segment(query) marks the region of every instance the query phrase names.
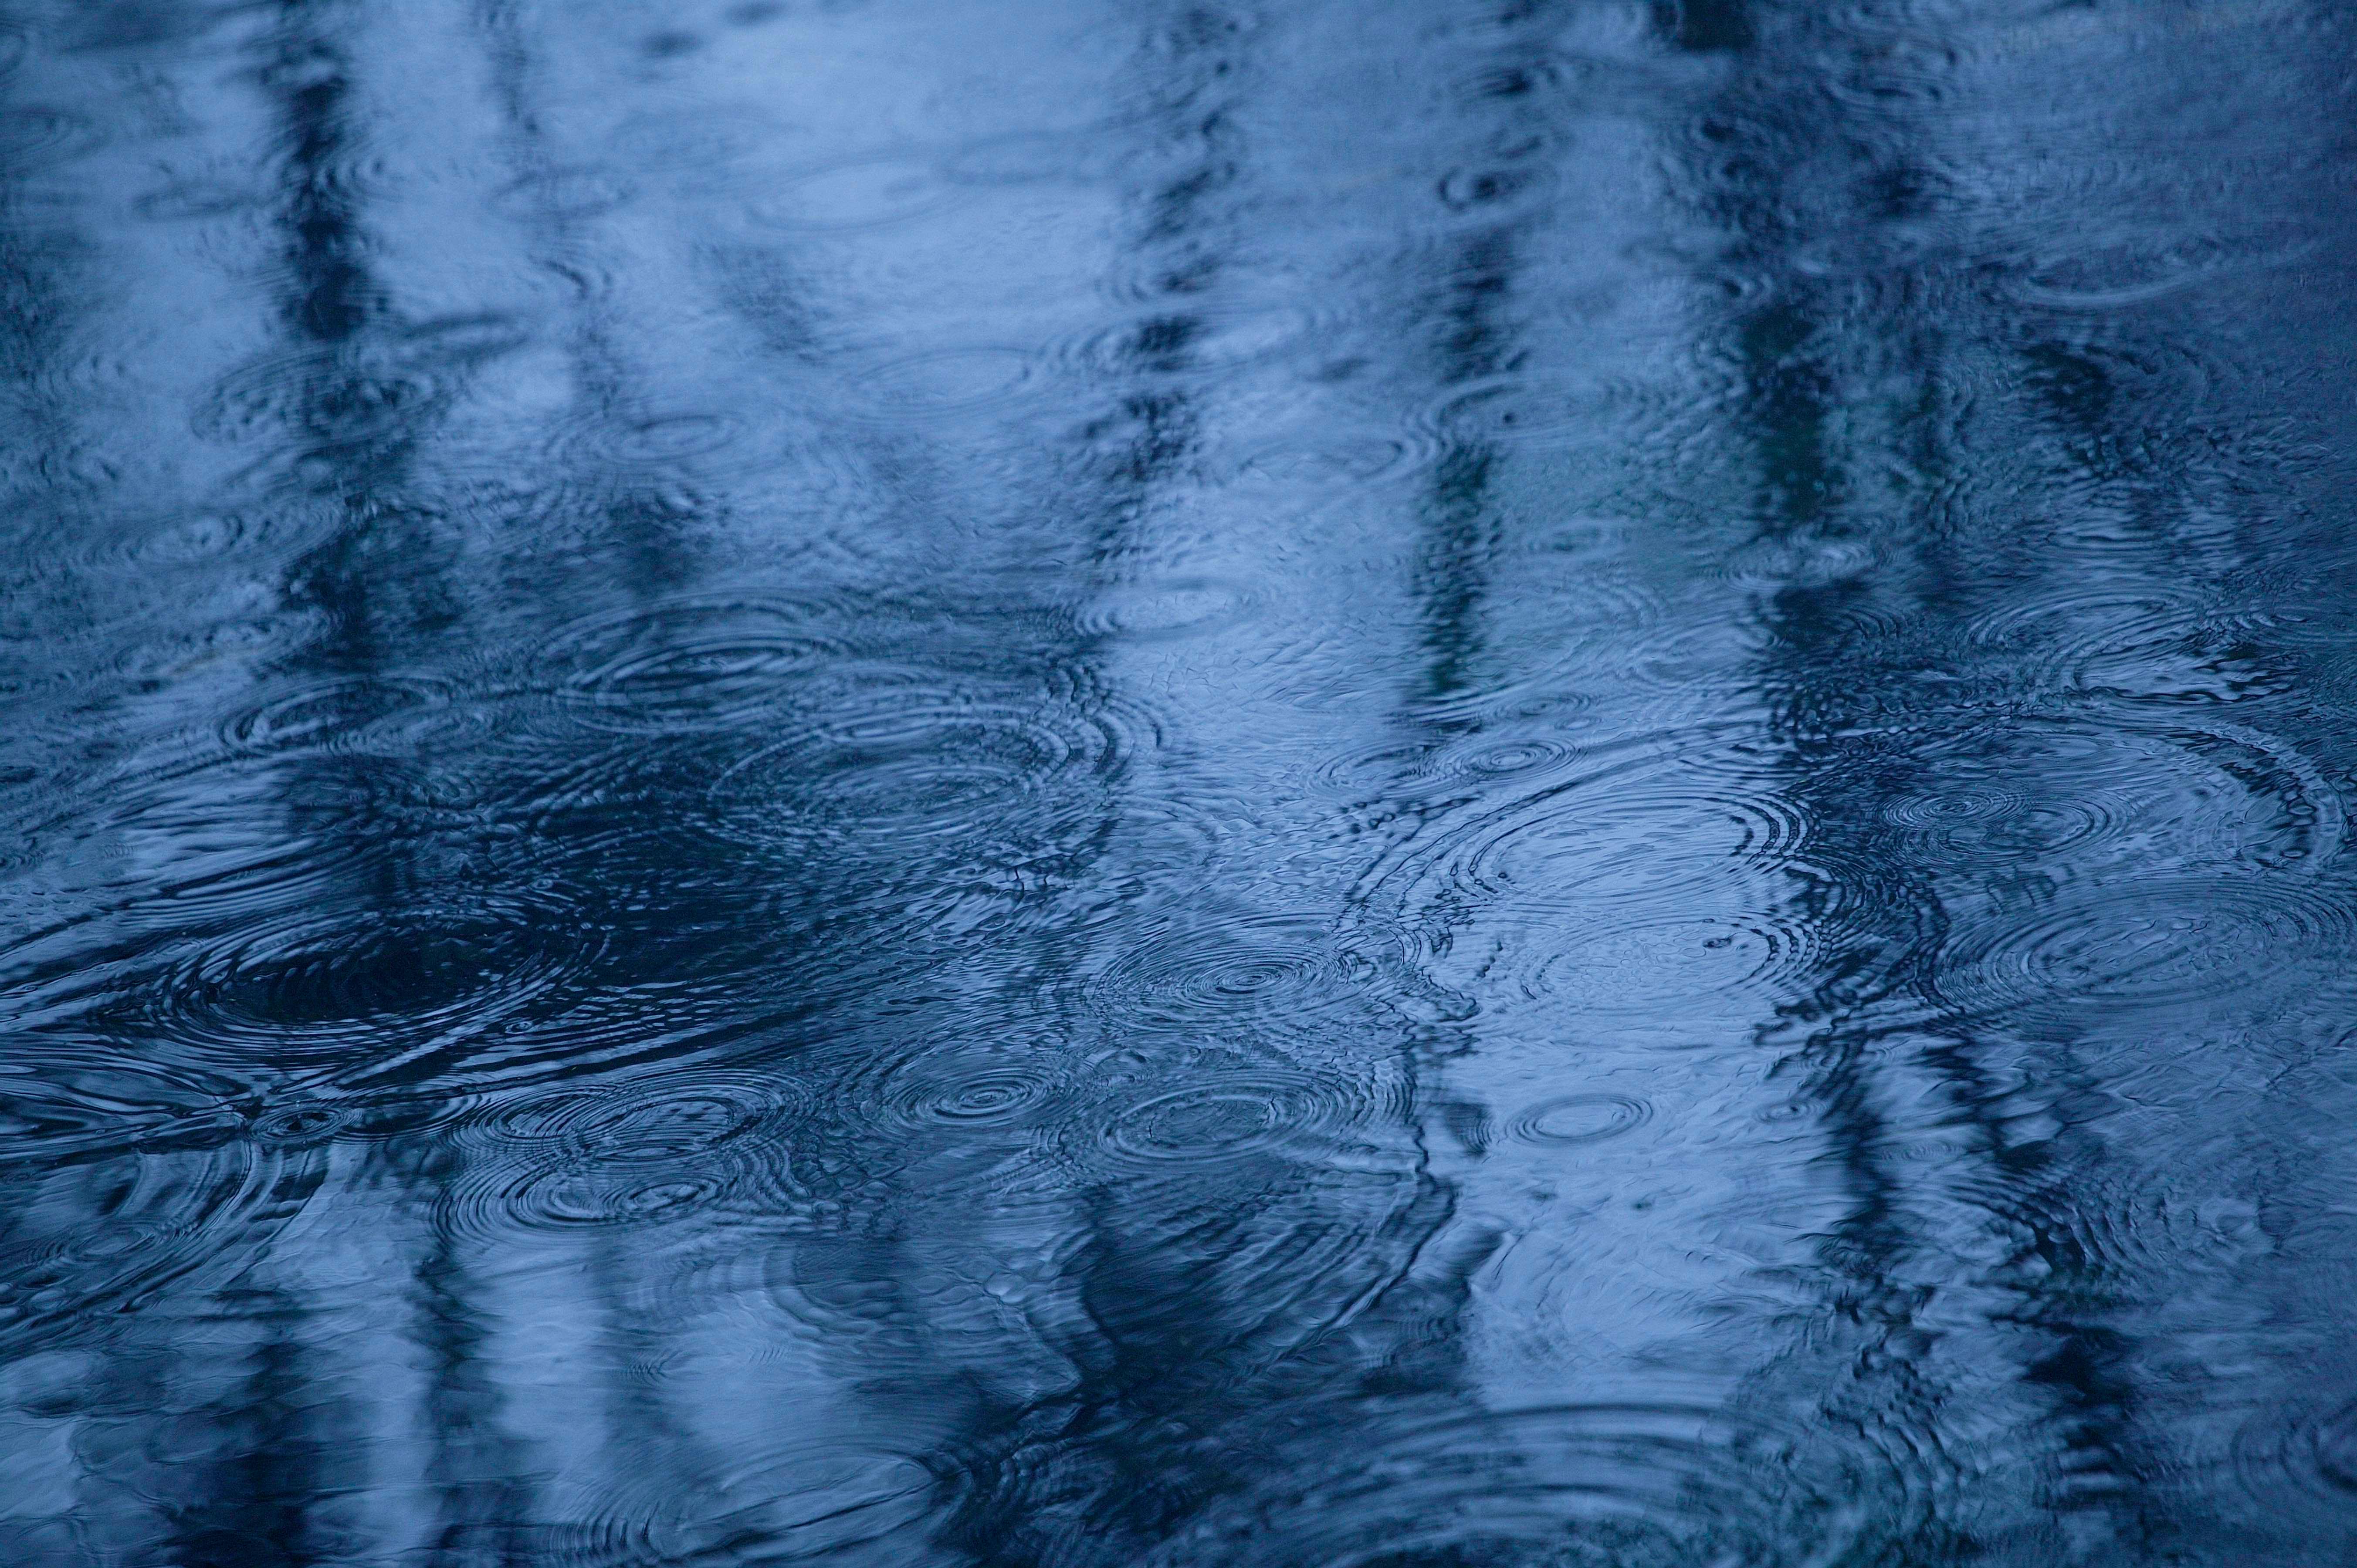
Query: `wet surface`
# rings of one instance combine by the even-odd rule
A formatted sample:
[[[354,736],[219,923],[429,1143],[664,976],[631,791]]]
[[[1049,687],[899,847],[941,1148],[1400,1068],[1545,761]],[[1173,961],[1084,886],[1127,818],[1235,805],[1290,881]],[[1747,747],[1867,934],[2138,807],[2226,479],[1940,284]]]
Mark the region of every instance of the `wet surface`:
[[[0,1559],[22,1564],[835,1564],[1330,1568],[2345,1563],[2357,1549],[2357,865],[2345,847],[2357,725],[2357,553],[2350,516],[2352,19],[2326,0],[1188,5],[78,0],[8,13],[0,116]]]

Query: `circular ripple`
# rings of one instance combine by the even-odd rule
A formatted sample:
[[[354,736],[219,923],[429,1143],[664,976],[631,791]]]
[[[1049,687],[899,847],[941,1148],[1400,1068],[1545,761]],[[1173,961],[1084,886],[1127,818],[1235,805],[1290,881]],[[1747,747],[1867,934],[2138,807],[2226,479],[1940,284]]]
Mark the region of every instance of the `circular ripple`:
[[[861,1440],[846,1440],[741,1456],[712,1478],[729,1509],[730,1534],[738,1537],[756,1531],[765,1552],[782,1561],[813,1561],[916,1530],[936,1516],[944,1487],[942,1478],[918,1457]],[[904,1542],[900,1561],[914,1561],[925,1555],[922,1544],[913,1539]],[[726,1539],[716,1538],[707,1552],[726,1552]]]
[[[96,125],[81,115],[58,108],[29,107],[0,113],[0,171],[13,177],[40,172],[67,164],[96,149],[103,140]]]
[[[1157,1568],[1235,1563],[1238,1542],[1250,1541],[1252,1559],[1299,1568],[1449,1568],[1475,1564],[1618,1564],[1636,1568],[1711,1563],[1762,1568],[1879,1558],[1862,1538],[1869,1529],[1897,1536],[1910,1521],[1921,1483],[1887,1456],[1825,1427],[1787,1432],[1704,1408],[1587,1403],[1392,1421],[1360,1437],[1273,1459],[1259,1487],[1219,1500],[1146,1561]]]
[[[527,347],[535,338],[531,324],[505,312],[490,311],[430,318],[410,325],[399,337],[400,352],[412,359],[447,367],[476,365]]]
[[[889,426],[981,413],[1018,402],[1031,382],[1039,355],[1017,348],[981,346],[936,350],[880,366],[857,378],[856,391],[863,420]]]
[[[1038,1170],[1011,1199],[1071,1218],[1077,1198],[1124,1256],[1153,1259],[1153,1267],[1125,1277],[1125,1289],[1090,1297],[1098,1326],[1119,1338],[1185,1335],[1205,1353],[1183,1376],[1222,1381],[1272,1364],[1349,1318],[1408,1267],[1437,1218],[1419,1176],[1424,1160],[1400,1079],[1205,1060],[1114,1086],[1043,1140]]]
[[[1288,1068],[1205,1061],[1186,1073],[1122,1083],[1070,1120],[1060,1133],[1068,1154],[1090,1170],[1113,1174],[1191,1176],[1239,1159],[1274,1159],[1338,1173],[1364,1168],[1366,1153],[1387,1138],[1397,1144],[1395,1165],[1413,1158],[1399,1085],[1377,1077],[1359,1078]]]
[[[530,431],[503,441],[483,440],[479,430],[455,432],[419,460],[441,464],[472,490],[499,496],[515,517],[542,520],[563,532],[578,531],[581,512],[612,508],[618,489],[631,498],[628,502],[678,520],[698,505],[693,486],[753,478],[802,456],[813,459],[812,477],[827,468],[827,457],[797,448],[791,440],[737,413],[701,408],[592,408],[534,422]],[[471,451],[457,445],[469,435],[477,440]]]
[[[854,1099],[877,1105],[888,1119],[907,1131],[934,1133],[1038,1129],[1057,1121],[1073,1105],[1080,1077],[1067,1047],[1048,1043],[1023,1049],[987,1049],[952,1043],[935,1043],[905,1056],[889,1058],[854,1089]]]
[[[820,839],[888,842],[903,853],[951,844],[979,858],[1028,858],[1053,851],[1071,831],[1096,818],[1106,804],[1105,789],[1123,761],[1114,731],[1078,714],[1049,708],[956,702],[940,690],[914,689],[891,701],[875,693],[863,714],[802,728],[727,768],[713,785],[708,801],[716,831],[764,843]]]
[[[1248,584],[1217,576],[1185,575],[1132,581],[1107,587],[1092,596],[1074,616],[1075,628],[1085,636],[1112,638],[1125,642],[1150,642],[1182,639],[1227,629],[1252,616],[1260,597]]]
[[[466,380],[480,364],[522,346],[531,337],[523,324],[496,313],[421,323],[411,330],[336,349],[309,349],[269,356],[249,362],[221,378],[199,405],[191,424],[200,439],[233,446],[296,435],[323,448],[365,446],[412,437],[447,406]]]
[[[2346,1518],[2346,1510],[2357,1502],[2357,1401],[2333,1404],[2299,1403],[2270,1412],[2238,1433],[2233,1449],[2236,1471],[2243,1484],[2260,1498],[2281,1504],[2287,1492],[2295,1493],[2294,1503],[2321,1504],[2335,1519]]]
[[[376,752],[402,757],[414,757],[432,737],[463,729],[466,716],[455,711],[451,689],[428,676],[382,675],[336,678],[302,684],[231,716],[222,726],[223,741],[234,751],[249,755]]]
[[[84,1155],[134,1149],[208,1148],[231,1138],[239,1126],[234,1106],[246,1093],[237,1079],[163,1067],[107,1047],[27,1042],[20,1058],[0,1069],[0,1160],[59,1165]]]
[[[710,1205],[726,1190],[716,1177],[700,1172],[655,1175],[617,1180],[606,1174],[565,1169],[510,1188],[502,1195],[514,1222],[532,1228],[565,1229],[642,1224],[677,1219]]]
[[[2036,854],[2064,847],[2102,829],[2101,818],[2091,809],[2073,803],[2034,810],[2028,793],[2001,780],[1966,776],[1936,790],[1895,800],[1884,807],[1885,820],[1926,841],[1926,846],[1950,858],[1960,851],[1975,859],[1993,835],[2006,841],[2021,840],[2021,854]],[[2018,819],[2034,814],[2037,819],[2026,824]]]
[[[2176,226],[2075,253],[2030,261],[2017,269],[2007,290],[2020,303],[2054,309],[2105,311],[2151,302],[2230,277],[2294,262],[2316,252],[2317,242],[2296,233],[2258,231],[2237,234],[2190,234]]]
[[[1556,173],[1551,165],[1527,162],[1504,162],[1460,166],[1444,175],[1434,190],[1440,207],[1455,224],[1490,225],[1518,221],[1544,209],[1555,199]]]
[[[48,1097],[35,1130],[50,1135],[11,1146],[0,1159],[0,1346],[96,1311],[124,1308],[170,1282],[210,1267],[231,1273],[250,1259],[253,1248],[297,1209],[308,1186],[286,1180],[284,1167],[257,1142],[232,1137],[202,1112],[173,1116],[163,1128],[149,1121],[141,1142],[105,1142],[70,1122],[101,1104],[71,1091]],[[29,1104],[19,1082],[7,1113],[23,1120]],[[133,1129],[117,1126],[117,1140]]]
[[[209,666],[255,666],[275,657],[286,657],[296,651],[296,629],[288,618],[274,616],[267,618],[195,621],[180,618],[167,624],[138,627],[133,636],[117,636],[112,661],[114,671],[135,682],[170,682]]]
[[[1426,769],[1431,776],[1481,784],[1529,786],[1557,778],[1577,766],[1584,752],[1567,741],[1544,736],[1516,736],[1495,735],[1472,736],[1446,747],[1429,758]]]
[[[595,618],[561,633],[544,658],[565,674],[561,694],[585,706],[592,722],[605,727],[676,732],[682,727],[736,727],[750,715],[786,702],[811,676],[849,655],[846,629],[856,612],[849,603],[760,596],[703,595]]]
[[[732,413],[708,409],[608,409],[598,410],[565,423],[555,438],[565,458],[604,469],[627,472],[661,470],[679,467],[705,467],[703,460],[737,448],[746,435],[746,422]]]
[[[1113,378],[1146,377],[1163,380],[1216,379],[1333,340],[1332,324],[1308,307],[1282,303],[1257,305],[1205,298],[1143,316],[1066,345],[1060,355],[1082,374]]]
[[[140,219],[153,222],[207,221],[261,208],[268,196],[265,188],[230,179],[182,179],[137,198],[132,209]]]
[[[2222,876],[2211,879],[2153,880],[2084,889],[2055,906],[2011,921],[1992,917],[1958,930],[1940,953],[1934,988],[1950,1004],[1974,1015],[2055,1009],[2159,1008],[2209,1002],[2239,993],[2256,1000],[2337,978],[2348,957],[2352,921],[2348,905],[2304,884]]]
[[[2204,703],[2227,703],[2283,689],[2286,675],[2267,664],[2235,625],[2235,618],[2189,596],[2143,589],[2074,592],[2001,608],[1977,618],[1967,629],[1968,643],[2003,657],[2010,679],[2029,692],[2100,692],[2137,698]]]
[[[801,1086],[783,1076],[741,1069],[660,1074],[618,1080],[571,1083],[497,1105],[472,1116],[454,1135],[466,1155],[464,1174],[447,1194],[456,1219],[474,1229],[569,1229],[666,1220],[720,1204],[756,1213],[791,1160],[791,1133],[807,1120],[812,1102]]]
[[[1320,791],[1359,803],[1394,800],[1405,793],[1423,801],[1471,786],[1476,789],[1539,786],[1575,771],[1587,757],[1587,751],[1566,739],[1538,734],[1520,736],[1478,734],[1443,746],[1407,742],[1383,742],[1348,752],[1319,764],[1310,776]]]
[[[698,832],[703,795],[717,765],[694,728],[684,736],[651,723],[644,733],[597,748],[572,746],[551,758],[549,768],[520,777],[506,811],[521,823],[529,842],[576,865],[600,862],[606,876],[629,876],[643,865],[691,864],[710,848]]]
[[[1698,888],[1730,886],[1745,875],[1786,866],[1800,854],[1810,830],[1803,806],[1777,792],[1784,779],[1732,748],[1714,748],[1699,736],[1681,757],[1596,759],[1542,788],[1501,800],[1483,794],[1436,818],[1395,849],[1369,886],[1398,897],[1411,918],[1505,905],[1534,922],[1556,912],[1577,915],[1612,906],[1684,905]]]
[[[1547,951],[1518,970],[1523,994],[1607,1015],[1656,1014],[1697,998],[1735,994],[1775,996],[1803,987],[1823,944],[1822,922],[1760,912],[1722,917],[1662,917],[1616,924],[1554,945],[1541,933],[1518,933],[1515,948],[1546,945]]]
[[[867,158],[808,169],[789,176],[749,209],[752,220],[765,227],[792,231],[825,232],[869,230],[943,213],[975,194],[972,185],[946,177],[931,156],[914,155]]]
[[[2018,715],[1939,738],[1906,736],[1904,756],[1877,765],[1909,768],[1922,785],[1890,798],[1881,813],[1911,859],[1935,872],[1975,873],[2033,867],[2050,877],[2067,877],[2146,864],[2237,865],[2272,870],[2316,866],[2339,849],[2344,816],[2338,794],[2298,753],[2258,733],[2232,726],[2108,724],[2100,713],[2043,716]]]
[[[1528,101],[1537,104],[1589,74],[1583,62],[1569,56],[1524,48],[1501,48],[1470,70],[1454,79],[1450,94],[1468,109],[1490,102]]]
[[[280,520],[232,512],[201,510],[139,520],[94,532],[84,555],[91,564],[109,569],[123,564],[159,570],[209,565],[256,553],[286,525]]]
[[[146,1294],[206,1264],[244,1255],[274,1212],[266,1164],[249,1145],[231,1145],[213,1151],[156,1155],[128,1154],[49,1170],[19,1169],[10,1174],[8,1200],[0,1206],[0,1254],[8,1265],[0,1283],[0,1341]]]
[[[1085,986],[1086,1004],[1124,1032],[1220,1036],[1273,1026],[1297,1029],[1332,1017],[1362,1013],[1371,1002],[1372,968],[1337,942],[1326,920],[1312,917],[1247,917],[1199,927],[1170,926],[1141,934]]]
[[[1257,447],[1237,462],[1236,478],[1244,483],[1312,492],[1321,499],[1405,482],[1426,473],[1440,453],[1439,443],[1421,432],[1397,435],[1370,434],[1353,435],[1309,435]]]
[[[315,1062],[341,1069],[436,1042],[457,1042],[499,1025],[577,977],[598,956],[603,937],[561,907],[486,901],[441,908],[309,912],[264,923],[208,942],[161,979],[148,1004],[150,1022],[167,1037],[225,1060],[285,1066]]]
[[[1863,111],[1886,113],[1901,106],[1925,108],[1956,95],[1961,69],[1965,62],[1963,51],[1951,44],[1900,36],[1879,47],[1850,69],[1830,74],[1824,87],[1834,99]]]
[[[1660,395],[1632,384],[1515,375],[1496,378],[1448,390],[1428,408],[1422,422],[1444,442],[1459,446],[1560,445],[1573,441],[1617,446],[1646,439],[1666,413]]]
[[[1383,741],[1352,749],[1321,762],[1311,771],[1310,779],[1318,791],[1352,802],[1371,802],[1390,800],[1403,788],[1403,780],[1426,777],[1433,748],[1420,742]]]
[[[1523,1141],[1547,1146],[1578,1145],[1603,1141],[1634,1130],[1652,1118],[1652,1106],[1637,1098],[1596,1094],[1577,1094],[1552,1098],[1527,1108],[1507,1123],[1508,1133]]]
[[[674,1079],[558,1088],[502,1105],[482,1115],[478,1126],[505,1144],[557,1148],[586,1160],[622,1163],[662,1163],[693,1159],[722,1147],[768,1120],[801,1108],[804,1097],[790,1080],[759,1081],[689,1076]]]
[[[1589,704],[1592,693],[1624,686],[1699,701],[1713,675],[1734,662],[1724,645],[1729,635],[1720,627],[1695,637],[1694,621],[1663,623],[1664,607],[1636,585],[1607,579],[1586,582],[1553,597],[1544,628],[1465,665],[1448,690],[1422,697],[1415,706],[1419,716],[1434,723],[1518,724],[1539,714],[1553,721]]]
[[[303,853],[303,841],[287,837],[285,784],[261,769],[212,767],[212,757],[200,754],[200,766],[168,766],[143,775],[103,771],[72,779],[98,806],[78,798],[69,811],[40,824],[43,832],[102,831],[125,848],[135,871],[127,875],[120,865],[91,868],[96,876],[76,888],[84,897],[96,893],[122,917],[114,937],[209,930],[227,922],[272,918],[291,907],[331,896],[343,868],[328,856]],[[91,993],[112,993],[122,977],[113,962],[129,961],[120,950],[108,959],[90,953],[51,973],[54,980],[86,984]],[[44,937],[24,930],[10,956],[48,948]],[[21,1007],[31,1001],[21,992],[16,999]]]
[[[2308,1428],[2302,1446],[2309,1457],[2313,1473],[2337,1492],[2357,1494],[2357,1404],[2342,1408]]]
[[[495,209],[512,217],[547,220],[576,220],[598,216],[630,203],[636,196],[634,185],[611,171],[591,167],[553,168],[524,176],[494,194],[491,203]]]
[[[315,349],[273,357],[248,365],[222,379],[199,407],[192,424],[199,438],[221,444],[252,443],[292,434],[330,447],[372,444],[412,433],[444,408],[453,389],[449,376],[432,366],[382,353],[350,355]]]
[[[2017,1243],[2013,1260],[2022,1285],[2032,1290],[2049,1285],[2052,1267],[2065,1259],[2074,1281],[2089,1288],[2126,1288],[2163,1273],[2239,1268],[2247,1259],[2257,1232],[2255,1205],[2217,1196],[2198,1196],[2200,1175],[2183,1170],[2102,1163],[2069,1171],[2040,1190],[1986,1177],[1975,1183],[1975,1200],[2006,1221]],[[2151,1040],[2157,1058],[2175,1044],[2165,1034]]]
[[[1232,1157],[1275,1145],[1312,1115],[1318,1101],[1313,1080],[1261,1074],[1164,1093],[1130,1107],[1117,1116],[1103,1134],[1108,1148],[1119,1157],[1144,1162],[1179,1161],[1191,1164],[1222,1157]]]
[[[1748,586],[1772,588],[1821,588],[1866,577],[1877,564],[1875,547],[1864,540],[1770,535],[1750,541],[1721,558],[1717,568],[1730,580]]]
[[[253,1136],[265,1145],[283,1148],[307,1148],[332,1141],[358,1120],[360,1114],[354,1107],[329,1102],[284,1104],[264,1112],[253,1123]]]

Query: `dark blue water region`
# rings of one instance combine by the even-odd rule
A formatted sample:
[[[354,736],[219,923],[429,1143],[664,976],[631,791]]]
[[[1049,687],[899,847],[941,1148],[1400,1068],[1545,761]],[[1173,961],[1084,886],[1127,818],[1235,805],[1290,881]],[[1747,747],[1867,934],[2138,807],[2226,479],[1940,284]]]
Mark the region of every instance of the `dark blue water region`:
[[[10,0],[0,59],[0,1563],[29,1568],[2099,1568],[2357,1562],[2357,11],[2334,0]]]

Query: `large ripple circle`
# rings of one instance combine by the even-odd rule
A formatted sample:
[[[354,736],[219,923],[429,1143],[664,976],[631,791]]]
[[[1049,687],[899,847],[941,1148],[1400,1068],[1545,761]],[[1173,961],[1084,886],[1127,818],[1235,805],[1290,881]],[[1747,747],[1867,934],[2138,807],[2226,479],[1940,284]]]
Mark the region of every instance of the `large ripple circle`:
[[[149,1004],[153,1024],[163,1036],[214,1058],[350,1066],[436,1041],[454,1041],[500,1025],[555,991],[581,982],[603,952],[604,936],[559,904],[481,898],[392,908],[325,909],[263,920],[210,940],[162,978]]]
[[[463,1171],[445,1190],[453,1221],[475,1231],[559,1230],[667,1221],[717,1207],[758,1214],[774,1193],[791,1185],[794,1132],[811,1113],[811,1097],[800,1083],[774,1070],[712,1069],[665,1072],[560,1085],[487,1108],[456,1131]]]
[[[1431,1568],[1533,1564],[1665,1568],[1719,1563],[1754,1568],[1867,1560],[1867,1533],[1905,1530],[1920,1484],[1906,1461],[1830,1429],[1787,1430],[1706,1409],[1671,1404],[1598,1403],[1442,1414],[1332,1442],[1269,1465],[1258,1484],[1218,1501],[1146,1561],[1159,1568],[1209,1568],[1239,1561],[1238,1543],[1250,1541],[1248,1560],[1296,1568]]]
[[[1940,951],[1934,983],[1941,997],[1969,1015],[1994,1015],[2010,1012],[2163,1007],[2212,1002],[2234,995],[2255,1001],[2341,979],[2352,953],[2352,905],[2301,884],[2222,876],[2214,878],[2147,879],[2080,891],[2061,903],[2014,918],[1996,912],[1960,928]]]

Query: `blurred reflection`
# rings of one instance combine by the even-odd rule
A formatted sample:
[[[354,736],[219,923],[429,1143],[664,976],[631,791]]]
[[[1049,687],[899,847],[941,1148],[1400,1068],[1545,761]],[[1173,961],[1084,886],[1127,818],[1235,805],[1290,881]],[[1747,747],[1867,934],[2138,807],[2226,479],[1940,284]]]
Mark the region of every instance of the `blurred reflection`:
[[[1410,1564],[2341,1562],[2357,1466],[2357,1388],[2340,1370],[2351,890],[2344,886],[2346,332],[2334,313],[2347,26],[2320,5],[1592,4],[1385,7],[355,5],[20,6],[0,27],[9,545],[0,974],[15,1031],[0,1071],[0,1544],[21,1563]]]

